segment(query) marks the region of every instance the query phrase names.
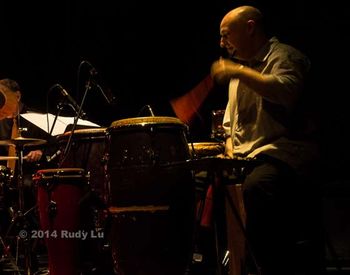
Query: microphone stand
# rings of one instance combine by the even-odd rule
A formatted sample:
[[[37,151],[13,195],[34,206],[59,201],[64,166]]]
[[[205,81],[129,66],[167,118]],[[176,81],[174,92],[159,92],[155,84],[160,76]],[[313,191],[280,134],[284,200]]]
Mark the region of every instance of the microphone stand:
[[[91,88],[91,82],[92,74],[90,74],[88,79],[83,97],[79,106],[79,109],[73,123],[72,129],[70,131],[70,135],[67,142],[66,146],[63,152],[63,156],[62,159],[59,164],[59,168],[63,164],[66,158],[71,147],[72,142],[72,138],[78,122],[79,118],[81,118],[82,114],[82,109],[88,92]]]
[[[68,105],[75,111],[73,106],[70,104],[66,104],[67,101],[66,96],[63,101],[59,102],[58,107],[57,105],[58,112],[57,112],[53,121],[53,123],[50,128],[48,116],[49,111],[47,106],[47,126],[50,137],[53,133],[54,127],[58,118],[64,107],[64,105]],[[58,87],[62,89],[62,87],[58,84],[56,84],[50,88],[49,91],[49,92],[53,90],[53,89]],[[48,101],[48,96],[47,98],[47,103]]]
[[[53,124],[51,126],[51,130],[50,128],[49,135],[51,136],[55,125],[58,117],[63,109],[63,105],[64,106],[62,102],[60,104],[59,102],[58,108],[58,112],[57,112],[53,121]]]
[[[150,114],[150,116],[154,117],[155,115],[150,105],[144,105],[140,110],[138,114],[138,116],[141,116],[142,114],[145,110],[147,107],[147,110]]]

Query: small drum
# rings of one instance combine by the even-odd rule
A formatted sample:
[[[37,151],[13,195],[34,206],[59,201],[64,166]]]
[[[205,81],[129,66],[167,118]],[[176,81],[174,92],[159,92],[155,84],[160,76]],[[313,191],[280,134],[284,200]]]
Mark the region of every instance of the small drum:
[[[103,158],[105,150],[105,144],[106,128],[93,128],[91,129],[79,129],[74,131],[72,138],[72,144],[66,156],[62,154],[60,156],[60,167],[66,167],[81,168],[90,173],[90,182],[91,190],[100,198],[101,202],[106,202],[106,197],[104,174],[105,176]],[[71,135],[71,131],[57,136],[61,151],[64,152],[68,141]]]
[[[211,137],[212,139],[225,140],[225,135],[226,137],[225,131],[223,127],[223,120],[225,112],[225,110],[213,110],[211,113]]]
[[[188,144],[192,157],[196,158],[209,157],[213,157],[224,153],[225,149],[225,144],[222,142],[198,142],[196,143],[190,143]]]
[[[80,257],[79,248],[80,242],[84,237],[80,235],[90,227],[84,222],[88,219],[83,216],[87,213],[82,207],[82,200],[88,189],[88,177],[85,173],[84,169],[76,168],[64,168],[60,169],[54,169],[38,170],[33,176],[33,180],[37,189],[37,202],[39,214],[40,226],[37,238],[44,238],[47,246],[49,262],[49,269],[50,275],[78,275],[80,271]]]
[[[133,275],[137,274],[148,275],[168,275],[183,274],[192,259],[192,244],[194,221],[194,181],[191,171],[185,168],[179,168],[172,164],[188,160],[190,156],[186,135],[187,127],[178,118],[168,117],[139,117],[137,118],[124,119],[113,122],[107,130],[108,139],[107,152],[107,174],[109,179],[110,205],[109,211],[113,214],[111,236],[112,256],[117,274]]]

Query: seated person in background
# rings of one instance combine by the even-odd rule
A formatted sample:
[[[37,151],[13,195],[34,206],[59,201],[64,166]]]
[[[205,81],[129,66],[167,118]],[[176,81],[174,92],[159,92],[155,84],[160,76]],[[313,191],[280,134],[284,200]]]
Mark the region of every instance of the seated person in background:
[[[16,113],[9,117],[0,120],[0,140],[9,140],[13,139],[12,128],[15,118],[19,132],[17,133],[22,137],[43,140],[40,144],[28,145],[23,147],[23,183],[25,196],[24,201],[24,208],[27,210],[35,205],[35,194],[30,194],[34,192],[32,185],[32,175],[39,169],[44,169],[46,165],[46,155],[51,155],[51,149],[49,146],[53,139],[46,132],[20,116],[23,113],[34,111],[22,102],[22,93],[19,84],[15,81],[8,78],[0,79],[0,84],[8,88],[10,92],[15,94],[18,102],[18,107]],[[2,160],[0,164],[12,170],[13,176],[13,186],[17,188],[18,170],[18,162],[16,159],[14,164],[7,160]],[[5,157],[9,156],[10,145],[2,145],[0,148],[0,155]],[[17,148],[11,147],[17,149],[21,149],[17,145]]]

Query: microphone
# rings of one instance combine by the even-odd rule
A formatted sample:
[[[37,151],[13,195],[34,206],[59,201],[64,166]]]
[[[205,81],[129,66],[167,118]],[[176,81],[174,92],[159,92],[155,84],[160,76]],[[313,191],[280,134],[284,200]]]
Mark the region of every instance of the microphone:
[[[98,73],[94,66],[89,62],[85,60],[83,60],[82,63],[83,65],[84,63],[88,65],[90,69],[89,70],[90,75],[93,76],[97,75]]]
[[[95,81],[92,81],[92,84],[100,91],[102,95],[105,99],[107,103],[107,104],[112,105],[116,104],[116,98],[114,94],[112,93],[110,89],[103,90],[101,86]]]
[[[102,88],[95,80],[89,80],[88,85],[93,84],[101,93],[109,105],[112,105],[116,103],[116,99],[113,93],[108,89],[105,92]],[[88,65],[89,69],[90,76],[92,77],[97,75],[98,73],[94,66],[88,61],[86,60],[84,60],[80,63]]]
[[[59,88],[60,91],[63,97],[69,102],[78,116],[84,117],[86,114],[82,109],[80,114],[78,113],[80,108],[76,101],[72,98],[68,92],[59,84],[56,84],[56,87]]]
[[[61,150],[57,150],[59,151],[55,151],[57,152],[55,153],[51,156],[46,156],[46,161],[49,162],[50,162],[60,155],[62,152]]]

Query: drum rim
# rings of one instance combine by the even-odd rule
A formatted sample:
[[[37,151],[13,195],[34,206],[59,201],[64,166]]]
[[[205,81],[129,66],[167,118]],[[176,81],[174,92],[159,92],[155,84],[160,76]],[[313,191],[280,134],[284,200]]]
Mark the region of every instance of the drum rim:
[[[224,142],[192,142],[194,143],[190,142],[187,144],[190,146],[198,147],[196,146],[201,147],[199,146],[208,147],[225,147],[225,146]]]
[[[112,122],[109,128],[117,128],[127,126],[127,127],[138,126],[142,126],[158,124],[169,125],[176,125],[184,127],[186,126],[181,120],[175,117],[163,116],[151,116],[149,117],[140,117],[128,118],[117,120]]]
[[[73,135],[83,135],[92,134],[92,135],[103,134],[103,136],[106,132],[106,127],[101,127],[103,128],[96,128],[82,129],[78,129],[74,131]],[[59,137],[66,137],[71,135],[72,131],[68,131],[60,135],[57,136]]]
[[[196,142],[194,143],[188,143],[190,153],[194,155],[195,156],[203,156],[201,157],[210,156],[216,156],[225,152],[225,144],[222,142]]]
[[[37,171],[32,177],[33,181],[37,183],[44,180],[57,178],[61,178],[61,179],[65,178],[69,178],[69,179],[73,178],[77,178],[82,179],[86,181],[88,181],[89,177],[89,173],[88,175],[83,168],[51,168],[47,169],[42,169]]]
[[[54,173],[64,173],[62,174],[69,172],[69,173],[76,172],[81,173],[85,173],[85,169],[81,168],[74,168],[71,167],[67,168],[53,168],[43,169],[37,170],[36,174]]]

